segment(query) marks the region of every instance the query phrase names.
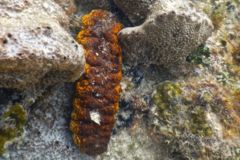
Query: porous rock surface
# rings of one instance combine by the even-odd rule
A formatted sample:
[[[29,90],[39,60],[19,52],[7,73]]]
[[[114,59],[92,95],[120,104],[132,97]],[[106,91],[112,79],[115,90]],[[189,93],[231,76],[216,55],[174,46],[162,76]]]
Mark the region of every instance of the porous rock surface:
[[[89,12],[90,11],[94,9],[110,9],[111,5],[110,4],[110,0],[77,0],[76,2],[79,8],[83,11]]]
[[[132,65],[137,64],[143,64],[147,65],[154,64],[168,68],[178,65],[186,63],[186,57],[195,49],[202,43],[204,43],[211,34],[213,29],[212,23],[204,13],[198,11],[194,8],[186,1],[156,1],[151,9],[148,14],[148,16],[144,23],[140,25],[135,27],[131,27],[123,29],[119,34],[123,49],[125,53],[125,62]]]
[[[129,0],[125,1],[121,0],[114,0],[115,3],[129,19],[134,25],[143,23],[146,18],[151,10],[152,5],[153,5],[156,0]]]
[[[77,10],[76,4],[74,0],[55,0],[55,2],[61,6],[67,15],[72,16]]]
[[[81,46],[77,44],[67,31],[69,21],[63,10],[55,3],[49,0],[44,2],[31,0],[9,1],[0,1],[0,58],[0,87],[23,89],[42,81],[48,85],[58,82],[69,81],[74,81],[80,76],[84,63],[83,50]]]
[[[0,160],[18,159],[21,160],[44,159],[48,160],[55,159],[67,159],[72,160],[76,159],[89,160],[93,159],[80,153],[77,147],[73,144],[70,132],[68,126],[71,110],[71,96],[73,93],[73,86],[70,84],[59,84],[49,88],[44,93],[42,97],[34,100],[34,90],[26,90],[23,92],[18,92],[13,89],[0,89],[0,130],[2,131],[2,127],[8,123],[14,123],[11,121],[2,122],[3,117],[2,112],[15,104],[21,105],[27,113],[27,123],[25,124],[23,134],[12,141],[9,141],[5,146],[6,152],[2,155],[0,155]],[[42,92],[38,90],[38,94]],[[0,137],[1,141],[4,137]],[[1,134],[7,134],[2,132],[1,132]],[[14,119],[16,115],[13,117]]]
[[[37,100],[31,107],[27,109],[29,113],[28,117],[28,121],[26,125],[23,137],[17,142],[21,143],[14,143],[9,146],[8,149],[9,152],[4,153],[2,157],[0,155],[0,160],[6,160],[13,159],[26,160],[41,159],[50,160],[55,159],[64,160],[62,159],[70,160],[74,160],[78,159],[85,160],[94,160],[91,157],[81,154],[78,149],[73,143],[71,135],[69,131],[69,122],[71,111],[71,96],[73,93],[73,86],[68,84],[65,85],[61,84],[53,87],[46,92],[43,97]],[[10,93],[11,97],[15,94],[11,94]]]

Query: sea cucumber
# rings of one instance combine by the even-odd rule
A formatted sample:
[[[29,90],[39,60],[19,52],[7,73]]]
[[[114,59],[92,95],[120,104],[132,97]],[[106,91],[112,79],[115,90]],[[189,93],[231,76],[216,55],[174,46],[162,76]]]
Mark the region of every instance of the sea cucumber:
[[[77,82],[75,96],[73,102],[73,110],[71,118],[70,128],[73,134],[74,143],[80,148],[80,151],[90,155],[97,155],[106,151],[115,121],[115,115],[119,107],[119,100],[121,89],[120,83],[122,76],[122,53],[121,48],[118,42],[118,33],[122,28],[122,24],[118,22],[112,13],[102,10],[94,10],[82,18],[83,29],[77,34],[77,41],[82,44],[85,50],[85,55],[86,63],[84,67],[84,73]]]

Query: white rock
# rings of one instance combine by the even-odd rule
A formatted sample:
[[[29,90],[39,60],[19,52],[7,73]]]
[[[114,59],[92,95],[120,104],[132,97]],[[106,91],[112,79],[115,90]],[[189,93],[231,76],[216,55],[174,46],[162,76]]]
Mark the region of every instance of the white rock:
[[[30,0],[26,1],[20,0],[16,4],[14,0],[6,1],[5,0],[0,2],[0,87],[24,89],[25,88],[40,82],[49,85],[59,82],[66,81],[74,81],[79,77],[83,69],[84,61],[83,49],[81,45],[77,44],[75,41],[66,30],[68,23],[67,17],[61,8],[51,0],[47,0],[43,2],[38,0]]]

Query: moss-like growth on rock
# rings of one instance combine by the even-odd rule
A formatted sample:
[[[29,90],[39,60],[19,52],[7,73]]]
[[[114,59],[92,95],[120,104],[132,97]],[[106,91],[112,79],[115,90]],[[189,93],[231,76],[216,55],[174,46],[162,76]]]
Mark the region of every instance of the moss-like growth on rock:
[[[7,111],[0,116],[0,155],[4,153],[5,149],[5,144],[14,139],[17,137],[21,136],[23,132],[23,128],[27,120],[27,114],[23,107],[19,104],[14,104],[16,105],[11,106]]]
[[[165,125],[168,126],[169,124],[173,127],[168,128],[170,127],[165,128],[161,126],[159,131],[162,131],[163,128],[169,130],[167,133],[171,130],[178,130],[178,132],[180,132],[184,130],[190,133],[194,134],[198,136],[204,136],[204,137],[213,135],[213,133],[212,129],[206,119],[206,115],[207,111],[201,106],[185,106],[181,103],[181,99],[183,99],[182,91],[181,86],[179,83],[175,83],[167,81],[160,85],[153,96],[153,101],[157,108],[158,119]],[[180,111],[184,111],[186,113],[186,117],[184,117],[188,119],[181,118],[184,120],[184,124],[181,124],[177,125],[178,121],[177,119],[181,117],[180,115],[181,115]]]
[[[178,111],[177,100],[179,96],[180,96],[182,91],[181,92],[180,84],[176,83],[173,83],[169,81],[168,81],[166,82],[165,82],[159,86],[158,87],[155,94],[154,94],[153,98],[153,102],[157,105],[159,114],[163,117],[167,119],[170,118],[171,114],[171,112],[173,113],[177,113]]]
[[[237,51],[233,52],[233,58],[235,63],[239,65],[240,65],[240,46],[237,48],[236,46],[236,50]]]
[[[198,64],[208,65],[209,63],[208,59],[210,56],[210,52],[208,47],[207,47],[203,44],[201,44],[198,48],[187,57],[187,60],[189,63]]]
[[[232,93],[233,94],[227,95],[230,97],[225,97],[226,104],[225,105],[225,111],[223,115],[222,113],[221,121],[224,127],[224,132],[223,134],[224,138],[228,138],[239,137],[240,135],[240,127],[239,129],[240,123],[240,90],[237,90]]]
[[[191,119],[192,117],[190,124],[190,129],[193,134],[200,136],[211,136],[213,135],[213,131],[211,127],[210,127],[208,122],[206,120],[206,111],[200,106],[196,106],[192,112],[191,113]]]
[[[225,17],[226,17],[226,7],[224,3],[222,3],[217,6],[211,9],[211,11],[207,11],[207,13],[212,21],[213,24],[215,29],[219,29],[221,26],[223,22]],[[206,10],[205,11],[206,13]]]
[[[240,98],[239,77],[235,80],[230,73],[224,70],[222,71],[223,77],[206,77],[191,77],[187,80],[181,81],[181,83],[169,82],[161,83],[154,92],[152,99],[153,105],[151,105],[150,116],[148,117],[149,127],[154,140],[165,147],[168,155],[172,157],[176,157],[176,153],[181,157],[178,159],[235,159],[239,157],[238,149],[240,146],[239,140],[240,134]]]

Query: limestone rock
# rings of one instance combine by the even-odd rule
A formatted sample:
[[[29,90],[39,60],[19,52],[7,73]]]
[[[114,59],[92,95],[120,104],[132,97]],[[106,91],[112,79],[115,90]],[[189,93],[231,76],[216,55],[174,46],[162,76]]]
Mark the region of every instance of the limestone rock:
[[[73,86],[68,84],[64,85],[60,84],[55,87],[51,87],[41,98],[41,100],[37,100],[30,108],[26,107],[28,113],[28,120],[26,124],[25,123],[24,133],[19,141],[7,146],[6,151],[1,157],[0,155],[0,160],[18,159],[21,160],[43,159],[48,160],[57,159],[61,160],[65,159],[72,160],[78,159],[85,160],[93,160],[93,158],[87,156],[82,154],[79,150],[73,143],[71,135],[69,129],[69,121],[71,113],[71,96],[74,90]],[[11,97],[16,96],[17,93],[4,94]],[[0,98],[3,98],[1,90],[0,91]],[[2,92],[6,93],[6,89]],[[25,94],[31,94],[30,92]]]
[[[238,113],[240,91],[235,91],[218,83],[218,82],[212,79],[204,80],[197,77],[184,82],[174,82],[166,81],[160,84],[153,93],[153,98],[152,98],[154,106],[151,107],[148,126],[152,127],[155,142],[159,143],[159,146],[165,146],[164,151],[171,157],[182,159],[235,159],[240,156],[238,150],[240,146],[240,130],[238,127],[240,123],[240,116]]]
[[[204,13],[198,11],[185,1],[180,2],[180,1],[174,2],[176,1],[158,1],[153,5],[155,6],[151,9],[151,13],[143,24],[135,27],[131,27],[123,29],[120,33],[120,40],[122,44],[123,50],[125,53],[125,62],[126,62],[132,65],[139,64],[143,64],[148,65],[152,64],[161,65],[167,68],[180,64],[186,63],[186,57],[195,49],[201,44],[205,42],[208,37],[210,36],[213,29],[212,23]]]
[[[125,15],[127,15],[130,21],[134,24],[139,24],[143,23],[150,11],[150,9],[152,5],[156,0],[126,0],[128,1],[120,0],[114,0],[115,4],[123,11]]]
[[[71,15],[70,16],[74,14],[77,10],[77,8],[74,0],[55,0],[55,2],[61,6],[67,15]]]
[[[27,17],[31,18],[32,17],[28,15],[36,16],[34,20],[35,21],[37,21],[38,17],[40,17],[44,19],[51,18],[57,21],[63,26],[67,29],[69,23],[69,19],[65,13],[63,11],[60,6],[55,3],[54,1],[50,0],[43,1],[37,0],[17,0],[19,1],[11,0],[1,0],[0,5],[0,17],[13,18],[19,19],[24,17],[27,18]]]
[[[149,159],[153,160],[162,159],[166,156],[162,154],[162,150],[164,150],[162,147],[158,146],[157,147],[153,145],[154,143],[150,138],[146,129],[142,126],[138,126],[138,127],[132,130],[133,131],[121,130],[117,135],[113,135],[109,144],[108,151],[103,154],[102,155],[97,157],[96,160],[103,160],[101,159],[108,160],[115,160],[124,158],[125,160],[140,159],[138,160]]]
[[[108,9],[106,10],[110,9],[110,0],[78,0],[76,1],[79,7],[82,11],[84,11],[88,12],[94,9]]]
[[[16,3],[13,1],[4,1],[6,0],[0,2],[0,60],[0,87],[23,89],[32,85],[43,81],[49,85],[61,81],[75,81],[81,74],[84,62],[83,51],[82,46],[78,45],[66,30],[62,26],[67,28],[68,22],[67,17],[62,9],[55,3],[49,0],[43,2],[30,0],[26,1],[21,0]]]

